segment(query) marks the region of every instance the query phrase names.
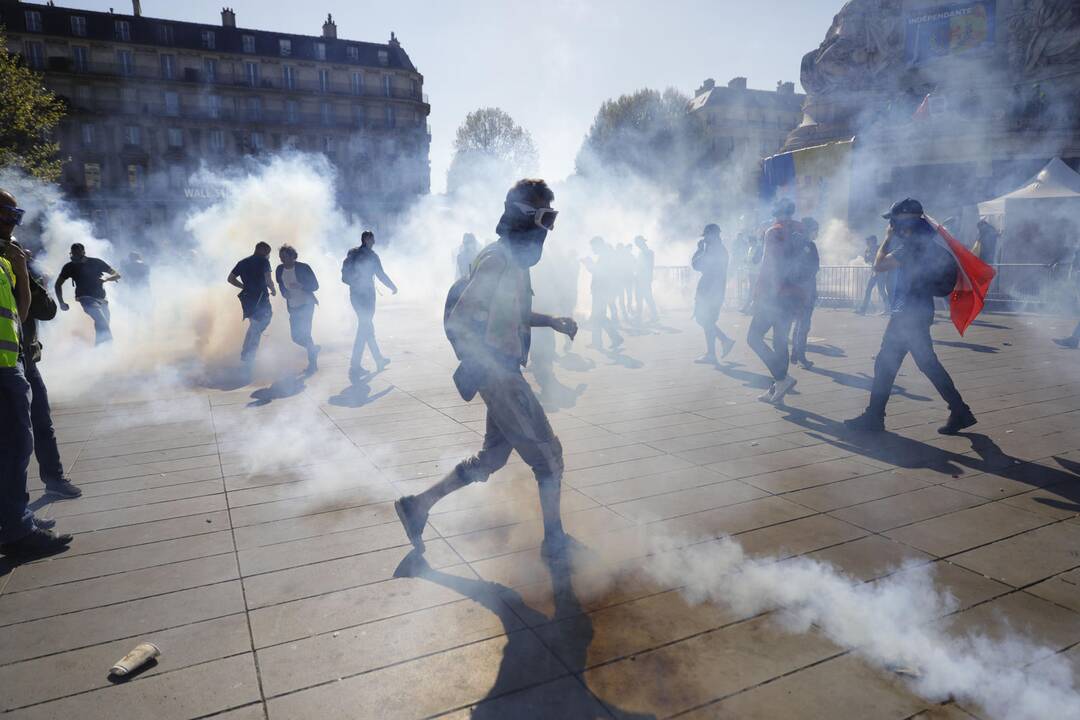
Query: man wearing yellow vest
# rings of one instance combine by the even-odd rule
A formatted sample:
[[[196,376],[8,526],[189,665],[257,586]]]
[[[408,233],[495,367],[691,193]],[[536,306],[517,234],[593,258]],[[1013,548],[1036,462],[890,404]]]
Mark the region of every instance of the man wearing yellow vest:
[[[33,435],[31,419],[31,389],[24,373],[21,346],[21,323],[28,317],[31,301],[30,283],[25,253],[12,240],[12,232],[21,220],[23,213],[10,193],[0,190],[0,553],[18,559],[26,559],[54,554],[63,550],[72,540],[70,535],[57,535],[39,525],[28,507],[27,478],[29,461],[33,451]]]

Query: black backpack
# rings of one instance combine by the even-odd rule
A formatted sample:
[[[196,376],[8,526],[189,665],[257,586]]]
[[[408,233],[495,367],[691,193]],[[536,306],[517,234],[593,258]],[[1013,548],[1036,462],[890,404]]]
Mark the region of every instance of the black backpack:
[[[444,306],[443,322],[444,326],[444,331],[459,361],[463,359],[461,348],[464,341],[460,327],[450,321],[450,315],[460,298],[472,275],[467,275],[456,280],[449,288]]]

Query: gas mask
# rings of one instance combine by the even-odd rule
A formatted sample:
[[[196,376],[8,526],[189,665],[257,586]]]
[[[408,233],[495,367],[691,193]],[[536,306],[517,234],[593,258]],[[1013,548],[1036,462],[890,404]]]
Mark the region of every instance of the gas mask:
[[[496,229],[498,235],[507,239],[510,244],[516,261],[524,267],[532,267],[538,263],[542,254],[544,241],[549,230],[553,229],[557,211],[550,208],[537,208],[522,202],[506,202],[502,216]]]

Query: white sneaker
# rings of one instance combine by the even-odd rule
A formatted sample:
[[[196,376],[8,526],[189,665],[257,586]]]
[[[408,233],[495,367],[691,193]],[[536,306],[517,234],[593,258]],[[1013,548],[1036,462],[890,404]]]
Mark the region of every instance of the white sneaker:
[[[767,391],[758,396],[758,400],[769,403],[773,402],[775,393],[777,388],[777,384],[773,383]]]
[[[797,381],[793,376],[790,375],[775,384],[775,390],[771,401],[775,404],[779,404],[787,393],[796,385]]]

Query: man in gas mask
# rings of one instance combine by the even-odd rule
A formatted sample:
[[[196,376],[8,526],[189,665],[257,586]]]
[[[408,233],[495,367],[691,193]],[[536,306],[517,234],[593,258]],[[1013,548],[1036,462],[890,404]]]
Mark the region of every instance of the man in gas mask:
[[[849,429],[861,431],[884,431],[885,409],[895,378],[906,355],[910,352],[919,370],[925,374],[951,409],[948,421],[938,429],[939,433],[952,435],[975,424],[977,420],[963,399],[934,351],[930,330],[934,317],[934,297],[949,294],[955,284],[958,270],[952,255],[936,241],[938,234],[925,218],[922,206],[917,200],[909,198],[896,203],[883,217],[889,220],[887,234],[877,253],[873,268],[876,273],[896,271],[896,284],[891,296],[892,314],[883,336],[882,343],[875,362],[875,370],[869,405],[862,415],[844,422]]]
[[[461,363],[453,378],[463,398],[470,401],[478,391],[488,410],[483,448],[473,457],[461,462],[442,480],[421,494],[401,497],[394,506],[410,540],[420,552],[424,547],[422,536],[431,507],[443,497],[471,483],[482,482],[505,464],[514,449],[532,469],[537,480],[544,527],[542,555],[549,560],[560,556],[568,545],[560,514],[561,481],[563,470],[562,447],[535,395],[521,374],[527,361],[532,327],[549,327],[573,339],[578,327],[572,318],[557,318],[532,312],[530,268],[539,262],[547,233],[553,229],[557,212],[550,207],[555,196],[542,179],[524,179],[515,184],[505,197],[504,212],[496,228],[498,240],[485,248],[474,262],[469,276],[452,285],[444,316],[445,330]]]

